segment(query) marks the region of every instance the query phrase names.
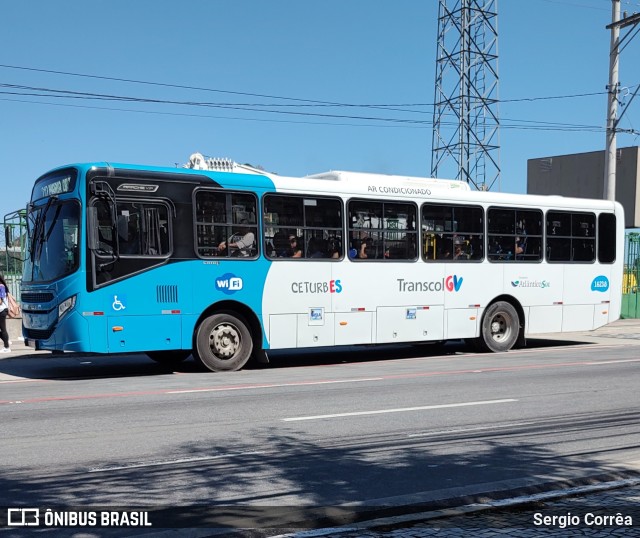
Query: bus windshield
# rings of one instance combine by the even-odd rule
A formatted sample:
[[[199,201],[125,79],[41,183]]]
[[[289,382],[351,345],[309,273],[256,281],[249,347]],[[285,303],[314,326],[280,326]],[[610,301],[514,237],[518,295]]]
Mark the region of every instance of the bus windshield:
[[[55,280],[73,272],[79,267],[79,230],[80,206],[78,202],[73,200],[58,201],[54,195],[45,204],[30,208],[27,221],[29,244],[29,252],[24,265],[23,282],[43,282]]]

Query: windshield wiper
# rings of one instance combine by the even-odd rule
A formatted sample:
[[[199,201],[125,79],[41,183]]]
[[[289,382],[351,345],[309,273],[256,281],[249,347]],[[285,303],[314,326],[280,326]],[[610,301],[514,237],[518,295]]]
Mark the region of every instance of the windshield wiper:
[[[56,208],[56,211],[52,219],[51,218],[51,223],[47,232],[45,234],[44,231],[44,224],[43,227],[43,233],[44,239],[43,243],[46,241],[48,241],[51,235],[60,213],[62,209],[62,204],[58,204]]]
[[[39,211],[39,215],[36,217],[34,227],[33,240],[30,251],[30,257],[32,264],[37,257],[39,259],[45,239],[45,225],[47,213],[53,202],[58,200],[58,197],[54,195],[50,197],[44,207]]]

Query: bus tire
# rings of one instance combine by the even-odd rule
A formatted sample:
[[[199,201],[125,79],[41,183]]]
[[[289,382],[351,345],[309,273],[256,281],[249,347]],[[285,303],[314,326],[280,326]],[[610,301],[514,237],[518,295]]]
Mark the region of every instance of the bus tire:
[[[498,301],[487,308],[482,318],[479,343],[485,351],[498,352],[505,352],[511,349],[515,344],[518,338],[519,332],[519,317],[517,311],[510,303],[502,301]]]
[[[229,313],[218,313],[204,319],[198,328],[196,335],[195,350],[194,357],[208,369],[215,372],[220,371],[235,371],[241,369],[250,358],[253,348],[252,337],[245,321],[237,315]]]
[[[162,365],[171,366],[179,364],[188,358],[191,354],[191,350],[163,350],[161,351],[150,351],[146,352],[147,356],[151,359]]]

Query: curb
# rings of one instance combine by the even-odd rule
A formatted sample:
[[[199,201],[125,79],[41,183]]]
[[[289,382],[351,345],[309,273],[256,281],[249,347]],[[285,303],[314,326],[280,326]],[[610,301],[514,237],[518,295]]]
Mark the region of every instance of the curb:
[[[509,508],[539,502],[552,501],[569,497],[585,495],[640,485],[640,478],[631,478],[610,481],[597,484],[570,487],[565,489],[524,495],[493,501],[488,501],[484,503],[473,503],[454,508],[424,512],[417,514],[372,520],[364,523],[362,527],[358,524],[354,530],[382,528],[418,521],[425,521],[480,512]]]
[[[473,502],[447,508],[430,510],[401,515],[378,518],[342,526],[325,528],[271,536],[270,538],[318,538],[329,535],[355,533],[365,531],[391,531],[404,528],[409,524],[416,524],[425,523],[435,520],[485,512],[496,511],[536,503],[554,501],[570,497],[579,496],[632,487],[640,486],[640,477],[634,478],[621,478],[593,484],[570,486],[568,483],[566,488],[535,493],[523,494],[496,500],[489,500],[482,502]]]

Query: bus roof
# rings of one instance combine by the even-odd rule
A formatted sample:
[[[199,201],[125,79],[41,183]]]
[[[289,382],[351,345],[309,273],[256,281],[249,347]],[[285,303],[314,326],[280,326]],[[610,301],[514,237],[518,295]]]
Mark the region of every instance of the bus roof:
[[[385,174],[379,174],[345,171],[329,171],[323,173],[313,174],[305,176],[305,178],[330,180],[348,183],[364,183],[382,180],[391,184],[413,184],[416,186],[425,186],[430,188],[456,190],[470,190],[468,183],[458,180],[404,176]]]
[[[270,183],[275,189],[292,193],[341,194],[348,196],[380,197],[421,201],[475,203],[484,205],[499,204],[519,205],[525,207],[538,207],[612,210],[619,203],[605,200],[568,197],[553,195],[534,195],[472,190],[466,182],[456,180],[384,174],[344,171],[329,171],[300,177],[284,176],[257,169],[249,165],[239,165],[230,161],[224,161],[218,170],[187,166],[174,168],[120,163],[99,162],[77,163],[56,168],[50,172],[64,168],[73,167],[86,171],[92,168],[110,168],[116,170],[132,170],[175,174],[196,175],[210,177],[231,188],[268,188]]]

